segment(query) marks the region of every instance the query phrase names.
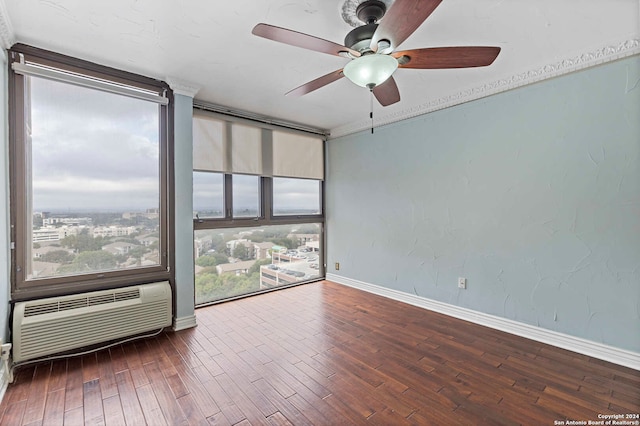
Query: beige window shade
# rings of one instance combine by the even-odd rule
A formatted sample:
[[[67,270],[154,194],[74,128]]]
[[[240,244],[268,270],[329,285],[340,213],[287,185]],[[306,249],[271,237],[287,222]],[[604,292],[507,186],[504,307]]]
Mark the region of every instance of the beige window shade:
[[[323,155],[323,142],[321,138],[300,135],[300,134],[278,131],[273,130],[273,176],[300,178],[317,179],[321,180],[324,178]]]
[[[237,123],[232,123],[231,132],[232,172],[237,173],[244,174],[261,175],[263,170],[262,163],[262,129]]]
[[[323,180],[324,176],[323,151],[323,141],[320,137],[308,136],[298,133],[267,129],[247,124],[216,117],[208,113],[195,110],[193,118],[193,156],[194,170],[215,172],[311,179]]]
[[[195,113],[193,119],[193,166],[194,170],[220,172],[232,172],[227,164],[227,139],[226,122],[221,120],[215,119],[209,116],[199,114]]]

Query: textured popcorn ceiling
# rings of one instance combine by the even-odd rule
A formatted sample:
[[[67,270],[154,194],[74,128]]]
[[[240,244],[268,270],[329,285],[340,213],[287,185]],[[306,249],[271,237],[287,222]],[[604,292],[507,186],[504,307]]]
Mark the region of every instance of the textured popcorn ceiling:
[[[333,135],[347,134],[369,126],[369,92],[344,79],[299,98],[284,97],[284,92],[344,66],[347,59],[304,50],[252,36],[251,29],[259,22],[285,27],[340,43],[352,27],[343,20],[344,1],[311,0],[219,1],[192,0],[187,2],[146,0],[79,1],[75,0],[0,0],[0,29],[3,42],[21,42],[161,79],[177,80],[198,88],[197,99],[233,108],[331,130]],[[448,70],[398,70],[395,75],[402,101],[390,107],[375,106],[375,119],[378,124],[388,123],[570,71],[639,52],[640,24],[638,0],[547,0],[525,1],[486,0],[444,0],[429,19],[401,45],[402,49],[463,45],[494,45],[502,47],[502,52],[491,68]]]

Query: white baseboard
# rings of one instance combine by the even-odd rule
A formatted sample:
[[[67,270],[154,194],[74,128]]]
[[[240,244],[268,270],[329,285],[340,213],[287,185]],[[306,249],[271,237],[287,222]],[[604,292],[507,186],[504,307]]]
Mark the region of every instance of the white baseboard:
[[[460,307],[364,282],[329,273],[326,276],[326,280],[334,282],[433,311],[509,333],[610,362],[640,371],[640,353],[633,352],[599,343],[530,325],[512,320]]]
[[[194,327],[198,326],[197,325],[196,318],[195,314],[190,316],[178,318],[175,318],[173,328],[174,331],[178,331]]]
[[[0,404],[4,397],[10,381],[10,375],[8,369],[7,363],[0,361]]]

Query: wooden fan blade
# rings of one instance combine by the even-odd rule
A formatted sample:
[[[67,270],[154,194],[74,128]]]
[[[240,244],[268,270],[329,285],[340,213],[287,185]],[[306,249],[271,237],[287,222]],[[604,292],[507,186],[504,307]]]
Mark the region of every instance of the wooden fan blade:
[[[396,0],[380,21],[372,39],[370,46],[373,51],[377,51],[379,40],[390,40],[392,49],[394,49],[404,41],[425,21],[441,2],[443,0]]]
[[[399,60],[399,67],[403,68],[426,69],[436,69],[457,68],[480,67],[491,65],[501,51],[501,47],[469,46],[462,46],[458,47],[449,47],[427,48],[395,52],[391,55]]]
[[[340,78],[344,77],[343,70],[341,69],[325,75],[307,83],[292,90],[286,93],[286,95],[301,96],[316,90],[322,87],[340,79]]]
[[[360,53],[354,50],[330,41],[295,31],[267,24],[261,23],[253,27],[252,34],[268,39],[279,42],[315,51],[338,56],[345,56],[346,53],[349,53],[355,57],[359,57]]]
[[[382,106],[387,106],[395,103],[400,101],[400,96],[398,88],[393,76],[390,76],[386,81],[379,85],[374,87],[373,92],[374,95],[378,101]]]

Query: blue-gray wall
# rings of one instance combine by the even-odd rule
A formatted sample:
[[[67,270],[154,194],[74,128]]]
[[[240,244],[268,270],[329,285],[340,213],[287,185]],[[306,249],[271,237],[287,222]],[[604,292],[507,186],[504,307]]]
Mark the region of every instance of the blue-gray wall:
[[[377,129],[329,141],[327,191],[328,272],[350,278],[633,351],[640,352],[640,57],[635,56]],[[457,289],[457,277],[467,277],[468,290]],[[340,271],[334,271],[334,262],[340,262]]]

